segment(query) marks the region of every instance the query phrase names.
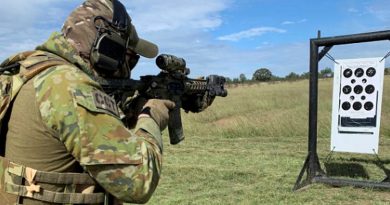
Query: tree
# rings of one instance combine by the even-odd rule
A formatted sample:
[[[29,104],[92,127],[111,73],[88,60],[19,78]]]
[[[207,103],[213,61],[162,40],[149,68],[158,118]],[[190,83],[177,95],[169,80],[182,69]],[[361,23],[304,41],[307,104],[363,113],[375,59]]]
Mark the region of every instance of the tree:
[[[287,80],[295,80],[299,79],[300,76],[294,72],[292,72],[288,74],[285,78]]]
[[[305,72],[301,74],[300,77],[300,78],[305,79],[309,79],[310,77],[310,72]]]
[[[390,68],[385,68],[384,73],[386,75],[390,75]]]
[[[333,77],[333,73],[332,69],[327,67],[327,68],[324,69],[320,71],[319,76],[320,78],[324,78]]]
[[[228,77],[226,77],[226,82],[227,84],[231,84],[232,83],[232,79]]]
[[[283,80],[283,78],[278,76],[272,75],[271,80],[272,81],[279,81]]]
[[[261,68],[257,70],[256,70],[254,74],[253,73],[253,78],[251,79],[258,81],[267,81],[271,80],[272,76],[272,72],[266,68]]]
[[[239,79],[241,83],[245,83],[247,80],[246,76],[244,75],[246,74],[240,74],[239,77]]]

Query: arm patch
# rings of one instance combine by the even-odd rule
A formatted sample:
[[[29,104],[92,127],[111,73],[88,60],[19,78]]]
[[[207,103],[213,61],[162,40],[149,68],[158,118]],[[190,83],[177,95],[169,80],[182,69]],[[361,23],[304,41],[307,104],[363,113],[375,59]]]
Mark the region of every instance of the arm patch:
[[[113,114],[119,117],[119,111],[116,103],[114,99],[105,93],[101,91],[97,90],[94,90],[92,93],[95,106],[100,109],[102,109],[108,111]]]
[[[105,93],[99,90],[95,89],[92,90],[88,92],[80,90],[78,90],[74,91],[74,95],[77,103],[78,104],[89,110],[93,112],[97,112],[109,114],[114,116],[118,118],[120,117],[119,110],[115,101],[115,100]]]

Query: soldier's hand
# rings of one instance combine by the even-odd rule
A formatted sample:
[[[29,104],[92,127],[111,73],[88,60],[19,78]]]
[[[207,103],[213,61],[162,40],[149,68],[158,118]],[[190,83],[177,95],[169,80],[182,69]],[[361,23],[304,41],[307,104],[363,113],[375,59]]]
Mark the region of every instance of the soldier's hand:
[[[150,117],[157,123],[160,128],[161,131],[165,129],[167,127],[169,118],[169,110],[173,109],[175,107],[175,103],[171,101],[167,100],[151,99],[146,102],[146,103],[143,107],[141,114],[137,117],[139,118],[146,117]]]

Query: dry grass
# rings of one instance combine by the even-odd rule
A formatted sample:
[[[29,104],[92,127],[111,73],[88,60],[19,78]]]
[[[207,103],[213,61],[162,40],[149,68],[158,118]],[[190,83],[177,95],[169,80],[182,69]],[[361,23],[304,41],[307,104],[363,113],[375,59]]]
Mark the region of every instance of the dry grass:
[[[148,204],[386,204],[390,203],[390,194],[386,191],[366,189],[358,189],[349,187],[337,188],[316,184],[302,191],[296,192],[291,191],[307,153],[308,107],[308,81],[298,81],[293,83],[263,84],[230,88],[228,98],[217,98],[212,107],[200,114],[183,114],[186,141],[176,146],[170,146],[165,135],[164,165],[162,178],[155,194]],[[320,92],[318,118],[318,150],[322,163],[329,152],[331,109],[331,80],[320,80],[319,88]],[[370,179],[379,180],[384,177],[384,172],[374,164],[376,157],[369,155],[343,154],[335,153],[330,162],[334,165],[360,163]],[[380,149],[380,157],[389,165],[390,123],[390,96],[386,95],[390,88],[390,78],[386,78],[385,83]]]

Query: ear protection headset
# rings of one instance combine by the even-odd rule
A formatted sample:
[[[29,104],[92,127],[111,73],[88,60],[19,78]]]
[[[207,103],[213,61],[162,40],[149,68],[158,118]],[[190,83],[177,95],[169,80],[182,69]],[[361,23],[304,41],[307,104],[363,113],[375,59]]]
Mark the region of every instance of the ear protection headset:
[[[92,65],[98,72],[107,73],[112,73],[120,69],[125,65],[131,70],[138,62],[139,56],[135,55],[130,57],[130,61],[126,62],[126,56],[128,45],[132,39],[130,39],[130,32],[134,32],[132,27],[131,20],[127,13],[125,8],[122,3],[117,0],[112,0],[113,6],[113,17],[112,21],[107,20],[104,16],[96,16],[94,19],[95,26],[98,32],[94,43],[91,49],[90,56],[90,61]],[[99,24],[98,21],[102,21]]]

